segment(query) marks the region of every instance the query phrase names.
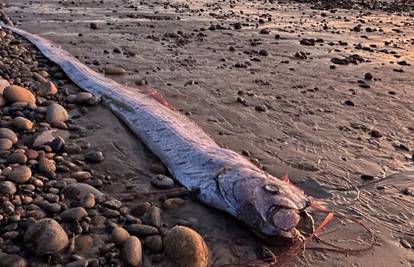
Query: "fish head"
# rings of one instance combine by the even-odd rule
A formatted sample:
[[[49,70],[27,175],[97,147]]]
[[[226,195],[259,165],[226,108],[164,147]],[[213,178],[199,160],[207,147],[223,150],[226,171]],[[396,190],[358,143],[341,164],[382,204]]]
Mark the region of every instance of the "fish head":
[[[305,211],[310,204],[310,200],[301,189],[288,181],[284,181],[276,178],[264,172],[249,169],[238,173],[239,179],[233,185],[233,192],[236,197],[235,200],[240,206],[240,215],[253,229],[256,233],[265,239],[283,239],[294,240],[298,238],[303,237],[302,233],[308,233],[308,230],[302,232],[299,227],[307,226],[309,222],[313,222],[312,218]]]

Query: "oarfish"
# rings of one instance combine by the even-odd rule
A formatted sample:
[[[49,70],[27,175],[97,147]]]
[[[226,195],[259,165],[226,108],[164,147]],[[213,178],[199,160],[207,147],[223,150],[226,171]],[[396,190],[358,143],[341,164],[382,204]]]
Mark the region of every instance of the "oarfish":
[[[310,200],[302,190],[288,182],[278,179],[259,168],[246,158],[236,152],[221,147],[191,120],[161,102],[154,99],[154,94],[140,93],[136,90],[120,84],[90,69],[59,46],[44,38],[27,32],[12,26],[3,24],[2,26],[27,39],[33,44],[48,58],[61,67],[70,79],[81,88],[103,99],[109,107],[166,166],[171,174],[180,184],[193,193],[196,198],[210,206],[225,211],[245,223],[259,235],[266,238],[280,238],[295,239],[302,236],[297,228],[307,208],[310,204]]]

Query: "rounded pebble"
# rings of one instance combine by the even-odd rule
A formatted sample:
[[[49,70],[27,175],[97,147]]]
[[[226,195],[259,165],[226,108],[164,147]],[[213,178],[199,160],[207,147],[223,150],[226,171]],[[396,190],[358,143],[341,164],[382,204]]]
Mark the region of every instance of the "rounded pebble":
[[[30,178],[32,174],[31,170],[29,167],[25,166],[18,166],[14,168],[13,168],[9,174],[7,175],[8,179],[17,183],[23,183],[27,182]]]
[[[120,245],[126,241],[129,237],[130,236],[128,232],[124,228],[120,227],[115,227],[112,231],[112,238],[115,244]]]
[[[69,116],[65,108],[62,106],[56,103],[53,103],[49,105],[46,110],[46,121],[50,123],[55,122],[66,122],[69,118]]]
[[[63,250],[69,244],[69,240],[67,235],[59,223],[54,220],[49,218],[45,218],[35,222],[27,230],[24,235],[24,241],[29,249],[32,250],[35,254],[40,256],[54,254]]]
[[[6,101],[11,103],[20,102],[26,102],[35,104],[36,100],[34,96],[28,89],[16,85],[13,85],[6,87],[3,92],[3,96],[5,97]]]
[[[130,236],[124,243],[122,249],[122,258],[124,263],[128,266],[139,266],[142,260],[142,248],[140,240],[136,237],[134,236]]]
[[[206,267],[208,263],[208,249],[202,237],[196,232],[190,228],[183,226],[176,226],[169,231],[168,231],[164,239],[164,248],[166,253],[174,262],[177,266],[182,267],[186,267],[190,266],[195,267]]]

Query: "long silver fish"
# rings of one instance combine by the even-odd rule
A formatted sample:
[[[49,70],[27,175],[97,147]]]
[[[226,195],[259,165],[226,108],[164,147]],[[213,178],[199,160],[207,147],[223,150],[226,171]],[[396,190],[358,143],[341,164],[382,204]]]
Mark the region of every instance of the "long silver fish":
[[[258,168],[247,159],[233,151],[219,147],[203,130],[186,117],[155,100],[149,94],[138,93],[133,89],[120,84],[99,74],[83,64],[59,46],[40,36],[26,32],[10,25],[1,24],[1,26],[8,29],[30,41],[48,58],[61,67],[70,79],[81,88],[105,100],[110,108],[148,147],[167,167],[169,171],[178,182],[193,193],[199,200],[208,205],[227,212],[245,223],[255,232],[265,238],[277,239],[281,237],[293,240],[302,236],[297,227],[310,203],[309,199],[300,189],[286,181],[278,179]]]

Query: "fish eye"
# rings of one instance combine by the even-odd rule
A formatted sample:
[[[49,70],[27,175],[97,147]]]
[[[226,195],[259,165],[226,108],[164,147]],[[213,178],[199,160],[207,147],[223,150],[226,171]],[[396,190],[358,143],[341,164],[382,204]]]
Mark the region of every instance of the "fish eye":
[[[278,186],[272,184],[270,185],[265,185],[264,187],[265,191],[266,191],[273,194],[277,194],[279,193],[279,189]]]

